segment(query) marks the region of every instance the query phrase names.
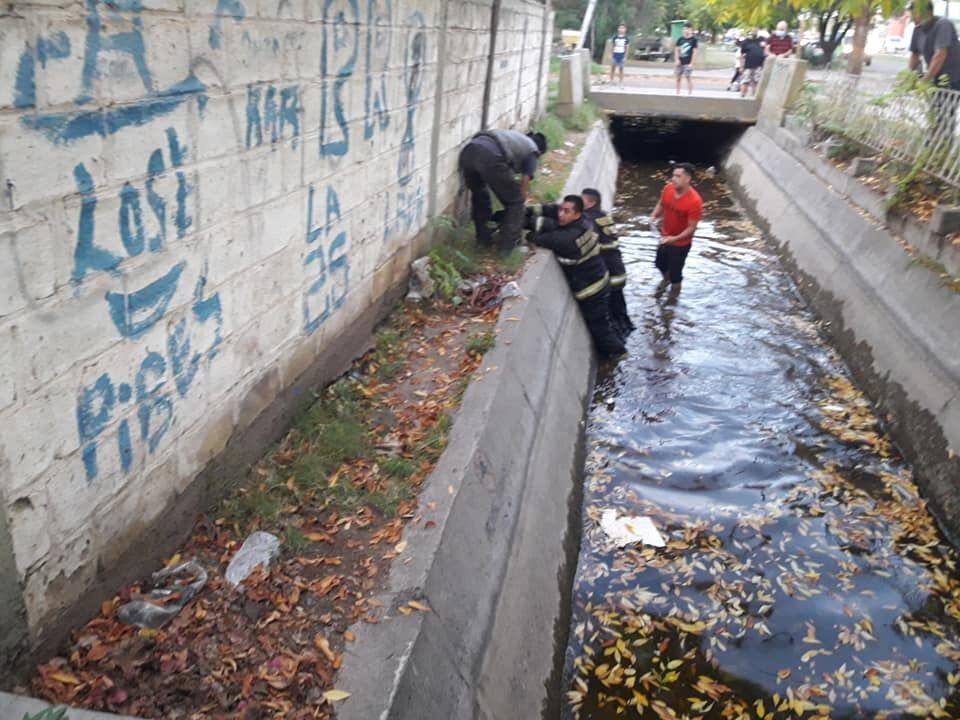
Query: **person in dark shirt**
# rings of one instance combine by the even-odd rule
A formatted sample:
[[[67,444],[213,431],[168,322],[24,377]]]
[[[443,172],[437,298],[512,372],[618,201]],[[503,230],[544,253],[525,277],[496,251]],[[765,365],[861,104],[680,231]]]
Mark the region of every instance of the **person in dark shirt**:
[[[600,255],[604,262],[610,277],[609,307],[611,322],[622,337],[628,336],[635,328],[628,314],[624,293],[627,276],[626,271],[612,219],[602,208],[602,200],[600,192],[593,188],[585,188],[580,192],[584,203],[584,215],[591,220],[599,238]]]
[[[583,215],[584,205],[580,195],[567,195],[559,205],[531,206],[530,211],[534,218],[534,230],[527,239],[534,244],[551,250],[562,268],[599,354],[606,359],[618,358],[626,352],[623,341],[612,325],[609,313],[609,274],[600,256],[599,239],[589,219]]]
[[[680,94],[681,81],[683,77],[687,77],[688,94],[692,94],[692,68],[698,46],[698,39],[693,36],[693,26],[689,22],[684,25],[682,37],[677,40],[675,51],[676,94]]]
[[[955,26],[950,19],[934,16],[930,0],[915,0],[912,10],[915,26],[910,45],[909,69],[916,71],[920,69],[922,58],[925,69],[924,79],[934,84],[960,91],[960,44]]]
[[[741,95],[745,97],[749,88],[750,94],[755,95],[762,70],[765,54],[764,43],[758,36],[756,30],[752,30],[748,36],[741,42],[741,61],[743,70],[740,80]]]
[[[490,225],[492,210],[488,188],[494,192],[504,208],[503,218],[498,231],[497,244],[501,252],[509,252],[518,244],[523,231],[524,207],[530,183],[537,168],[539,156],[546,152],[547,144],[544,135],[538,132],[525,134],[519,131],[495,129],[475,134],[459,154],[459,166],[471,195],[471,207],[477,242],[482,245],[492,244],[495,235]],[[522,177],[518,183],[516,175]]]

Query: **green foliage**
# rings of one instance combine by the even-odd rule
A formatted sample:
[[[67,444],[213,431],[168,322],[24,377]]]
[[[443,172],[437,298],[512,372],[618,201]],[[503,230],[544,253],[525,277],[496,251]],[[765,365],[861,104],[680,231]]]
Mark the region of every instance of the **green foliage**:
[[[416,465],[412,460],[400,457],[391,457],[384,460],[380,463],[380,468],[383,473],[395,479],[406,480],[416,471]]]
[[[484,332],[475,333],[468,337],[465,343],[465,349],[468,353],[481,356],[493,347],[496,341],[496,336],[493,331],[489,330]]]
[[[543,133],[547,142],[548,148],[552,150],[562,146],[565,140],[566,134],[563,122],[556,116],[549,113],[533,125],[532,130]]]
[[[435,284],[438,296],[445,300],[450,301],[458,296],[459,288],[463,282],[463,277],[454,263],[448,258],[436,247],[430,254],[429,273]]]
[[[552,176],[548,176],[538,175],[531,184],[530,193],[531,199],[538,202],[545,203],[555,202],[561,196],[564,184],[562,179]]]
[[[309,542],[305,536],[301,528],[293,525],[287,525],[283,532],[283,552],[288,556],[295,556],[301,554],[307,546]]]
[[[577,107],[573,114],[562,121],[568,129],[583,132],[588,130],[592,127],[598,116],[598,109],[596,105],[590,101],[586,101]]]

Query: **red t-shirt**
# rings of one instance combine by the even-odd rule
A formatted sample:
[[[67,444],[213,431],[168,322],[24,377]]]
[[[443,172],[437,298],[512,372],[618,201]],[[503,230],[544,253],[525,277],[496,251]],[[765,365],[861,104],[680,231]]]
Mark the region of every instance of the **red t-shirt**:
[[[676,196],[676,191],[672,183],[667,183],[661,195],[661,204],[663,212],[662,232],[663,236],[678,235],[686,229],[691,221],[697,222],[701,219],[703,207],[702,199],[695,189],[690,187],[680,197]],[[686,246],[691,244],[692,238],[672,244],[678,246]]]
[[[784,55],[793,49],[793,39],[789,34],[781,38],[773,34],[771,34],[766,43],[771,53],[778,56]]]

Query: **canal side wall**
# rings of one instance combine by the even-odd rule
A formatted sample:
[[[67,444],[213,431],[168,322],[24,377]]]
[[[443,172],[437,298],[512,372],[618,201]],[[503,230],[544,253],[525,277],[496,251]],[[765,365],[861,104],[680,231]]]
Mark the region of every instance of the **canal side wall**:
[[[915,470],[916,478],[936,518],[955,545],[960,539],[960,461],[954,453],[960,450],[960,295],[944,287],[935,273],[915,263],[886,228],[813,173],[789,151],[792,143],[789,133],[776,125],[749,129],[731,151],[725,163],[726,171],[740,198],[779,247],[797,279],[801,291],[822,319],[833,341],[855,373],[860,384],[876,404],[883,421]]]
[[[532,0],[293,0],[126,1],[29,0],[12,4],[0,23],[0,412],[0,673],[96,607],[117,585],[150,572],[158,556],[181,539],[204,504],[244,476],[245,466],[279,435],[316,387],[335,376],[362,348],[407,277],[409,262],[427,244],[430,217],[452,207],[458,190],[457,151],[482,124],[525,129],[545,108],[552,15],[551,3]]]
[[[579,538],[585,416],[593,385],[594,359],[591,340],[557,262],[549,251],[538,250],[519,279],[522,297],[505,301],[497,326],[497,340],[469,386],[452,428],[449,445],[421,493],[418,520],[408,525],[402,540],[406,549],[393,561],[387,589],[380,597],[379,622],[355,625],[356,642],[347,645],[336,686],[352,695],[336,708],[338,720],[504,720],[560,717],[560,677],[569,624],[570,597]],[[564,188],[569,194],[591,185],[613,198],[619,161],[604,126],[598,124],[589,137]],[[398,609],[413,598],[430,608],[428,612],[401,613]]]

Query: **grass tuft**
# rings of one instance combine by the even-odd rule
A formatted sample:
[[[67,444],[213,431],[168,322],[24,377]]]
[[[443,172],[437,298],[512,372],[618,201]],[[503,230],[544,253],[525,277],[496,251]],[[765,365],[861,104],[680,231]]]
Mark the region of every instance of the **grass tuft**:
[[[464,348],[467,352],[474,355],[482,356],[493,347],[496,341],[496,335],[491,329],[473,334],[467,338]]]

